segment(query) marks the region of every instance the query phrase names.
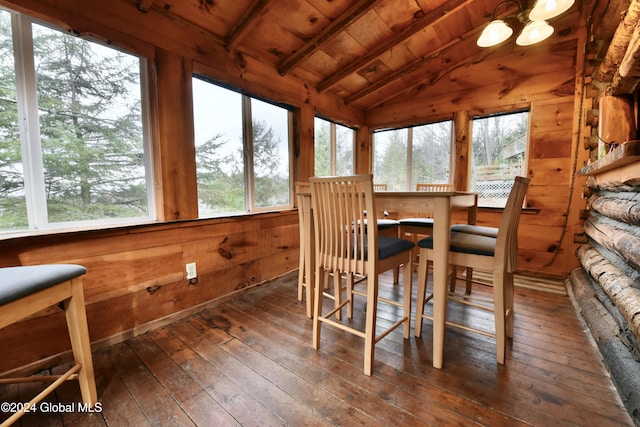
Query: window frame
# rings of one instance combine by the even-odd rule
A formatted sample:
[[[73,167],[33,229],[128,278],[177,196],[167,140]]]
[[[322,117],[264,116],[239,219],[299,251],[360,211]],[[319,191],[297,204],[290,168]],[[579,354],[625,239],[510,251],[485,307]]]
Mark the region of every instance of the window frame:
[[[412,183],[414,132],[415,128],[441,123],[447,122],[450,124],[449,147],[449,165],[447,181],[441,183],[451,183],[452,179],[453,164],[454,158],[453,154],[455,134],[454,123],[453,119],[446,119],[437,121],[396,128],[384,128],[375,130],[372,135],[373,139],[372,143],[373,147],[372,153],[374,180],[376,179],[375,172],[375,167],[376,161],[375,157],[376,153],[376,149],[375,144],[376,134],[389,131],[394,131],[407,130],[406,138],[407,144],[406,160],[405,183],[406,181],[405,189],[398,191],[415,191],[415,187]]]
[[[151,117],[148,64],[146,58],[133,52],[122,49],[93,37],[82,37],[76,36],[51,23],[5,7],[0,7],[0,11],[8,13],[11,19],[11,32],[15,71],[18,124],[19,128],[27,221],[27,228],[0,230],[0,236],[19,234],[31,234],[39,231],[52,232],[80,229],[98,229],[110,226],[151,223],[157,219],[153,161]],[[144,176],[147,210],[147,214],[143,216],[50,222],[49,218],[45,187],[43,155],[41,140],[37,82],[32,24],[51,29],[67,36],[80,38],[108,49],[116,50],[136,58],[139,64],[140,106]]]
[[[294,124],[293,107],[268,100],[257,96],[251,95],[223,84],[201,73],[194,72],[191,79],[197,79],[204,83],[210,84],[222,89],[236,93],[241,97],[242,133],[243,171],[244,178],[245,210],[240,212],[225,212],[203,215],[198,211],[198,219],[220,218],[258,213],[287,210],[293,208],[294,190],[293,177],[294,173],[293,166],[293,140]],[[253,127],[253,114],[251,102],[253,99],[282,109],[287,112],[287,147],[288,153],[287,157],[288,185],[288,204],[262,207],[257,206],[255,195],[255,181]]]
[[[352,157],[351,162],[352,166],[350,174],[355,174],[355,158],[356,136],[356,129],[345,125],[339,124],[325,117],[318,115],[314,116],[314,147],[315,145],[315,139],[316,131],[315,120],[321,120],[329,124],[329,163],[330,167],[329,176],[334,176],[338,175],[337,170],[337,157],[338,149],[337,126],[343,127],[352,131],[351,149]],[[314,157],[314,175],[318,173],[315,168],[315,154]]]
[[[527,114],[527,120],[524,153],[522,160],[522,175],[525,176],[528,169],[529,159],[529,155],[531,140],[531,108],[527,107],[514,110],[497,112],[488,114],[472,116],[470,120],[470,156],[471,162],[469,166],[470,170],[470,179],[476,180],[476,172],[474,171],[475,161],[475,157],[473,151],[474,137],[473,139],[474,132],[473,132],[475,121],[480,120],[516,114],[525,113]],[[487,199],[481,198],[479,193],[478,200],[478,207],[484,209],[504,209],[505,206],[498,206],[490,204],[483,205],[482,201]],[[471,182],[470,180],[469,185],[469,191],[475,191]],[[523,206],[526,206],[526,195],[523,204]]]

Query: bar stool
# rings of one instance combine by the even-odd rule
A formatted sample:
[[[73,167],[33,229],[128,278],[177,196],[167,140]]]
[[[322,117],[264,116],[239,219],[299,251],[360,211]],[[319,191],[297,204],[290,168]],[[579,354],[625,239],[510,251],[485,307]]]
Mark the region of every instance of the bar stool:
[[[25,266],[0,268],[0,329],[13,324],[31,315],[54,305],[59,305],[64,309],[75,365],[62,375],[43,377],[43,381],[55,380],[28,403],[27,407],[34,406],[67,380],[78,380],[83,402],[93,407],[97,402],[97,395],[86,316],[81,276],[87,272],[84,266],[69,264],[53,264],[49,265]],[[37,377],[9,378],[0,379],[0,384],[17,383],[39,381]],[[26,413],[20,410],[4,421],[3,425],[10,425]]]

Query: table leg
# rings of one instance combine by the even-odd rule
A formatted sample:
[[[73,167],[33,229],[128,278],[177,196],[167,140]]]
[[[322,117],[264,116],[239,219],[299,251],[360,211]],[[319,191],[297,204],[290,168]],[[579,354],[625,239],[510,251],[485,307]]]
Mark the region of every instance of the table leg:
[[[447,295],[448,283],[448,257],[450,241],[450,200],[446,197],[435,197],[433,250],[434,248],[433,270],[434,295],[433,308],[433,367],[440,369],[443,364],[444,343],[446,322]]]

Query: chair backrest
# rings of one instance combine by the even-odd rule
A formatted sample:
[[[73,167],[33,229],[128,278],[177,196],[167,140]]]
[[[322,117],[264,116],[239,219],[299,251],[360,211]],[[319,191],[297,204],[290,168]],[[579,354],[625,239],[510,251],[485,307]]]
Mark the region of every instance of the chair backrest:
[[[305,235],[304,230],[304,225],[307,218],[305,218],[305,213],[303,209],[303,203],[304,197],[298,193],[311,193],[311,188],[309,182],[296,182],[295,185],[296,201],[298,210],[299,218],[300,240],[300,244],[302,248],[305,243],[304,240]]]
[[[376,191],[387,191],[388,185],[386,184],[373,184],[373,190]]]
[[[417,183],[416,186],[416,191],[435,192],[445,192],[454,191],[454,187],[453,184],[441,184],[421,183]]]
[[[524,177],[516,176],[511,190],[500,222],[496,244],[495,257],[497,262],[504,262],[506,271],[513,273],[517,267],[517,251],[518,247],[517,232],[524,199],[529,183],[529,179]]]
[[[375,207],[372,178],[371,174],[339,177],[310,177],[316,246],[316,261],[317,267],[326,268],[338,273],[368,274],[367,269],[368,265],[366,257],[367,252],[373,254],[378,254],[378,244],[377,227],[372,226],[367,234],[365,211],[376,212]]]

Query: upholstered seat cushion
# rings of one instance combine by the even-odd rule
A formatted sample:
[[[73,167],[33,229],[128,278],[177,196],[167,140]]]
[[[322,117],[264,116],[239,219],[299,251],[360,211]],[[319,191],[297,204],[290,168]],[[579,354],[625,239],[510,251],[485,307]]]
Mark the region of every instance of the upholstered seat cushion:
[[[395,227],[397,227],[399,223],[397,220],[389,219],[377,219],[378,230],[383,230]]]
[[[0,306],[4,305],[24,297],[55,285],[86,273],[86,268],[80,265],[66,264],[51,264],[49,265],[23,266],[0,268]]]
[[[378,230],[384,230],[399,226],[398,225],[398,221],[397,220],[389,219],[378,219],[376,220],[377,222]],[[365,220],[365,227],[367,224],[367,220]]]
[[[456,224],[451,227],[451,231],[479,235],[489,237],[497,238],[498,232],[498,228],[474,225],[464,224]]]
[[[378,236],[378,247],[379,259],[385,259],[392,256],[405,251],[410,250],[414,248],[415,244],[409,240],[384,236]]]
[[[450,251],[457,252],[466,253],[479,255],[492,256],[494,255],[497,239],[495,238],[473,234],[457,232],[451,232],[450,243]],[[433,249],[433,236],[430,236],[419,241],[417,245],[421,248]]]
[[[415,244],[408,240],[399,238],[384,236],[378,236],[378,259],[382,260],[403,252],[414,248]],[[368,250],[367,239],[364,239],[365,247],[365,259],[368,259]],[[358,251],[360,250],[360,246],[358,243]]]
[[[433,218],[405,218],[398,221],[401,227],[402,226],[421,227],[433,229]]]

